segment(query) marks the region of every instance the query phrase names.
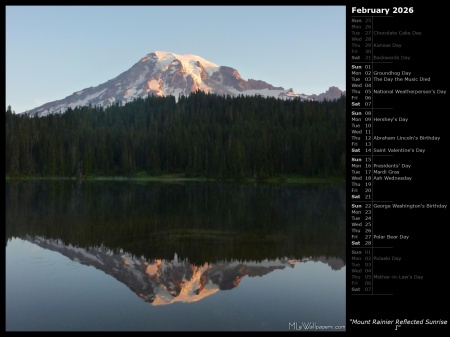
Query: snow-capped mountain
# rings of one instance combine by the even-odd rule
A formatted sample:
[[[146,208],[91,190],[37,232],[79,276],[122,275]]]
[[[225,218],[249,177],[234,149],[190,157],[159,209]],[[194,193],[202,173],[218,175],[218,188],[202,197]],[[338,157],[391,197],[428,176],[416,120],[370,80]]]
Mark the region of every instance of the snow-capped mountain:
[[[328,98],[326,93],[313,97],[296,93],[291,89],[286,90],[282,87],[276,87],[261,80],[243,80],[236,69],[226,66],[220,66],[199,56],[188,54],[181,55],[162,51],[155,51],[142,58],[128,70],[108,81],[95,87],[91,87],[78,91],[63,99],[47,103],[24,113],[34,116],[42,116],[52,113],[64,113],[68,108],[89,105],[105,107],[118,102],[126,103],[131,101],[135,98],[144,97],[148,95],[164,96],[171,95],[177,99],[180,95],[187,95],[198,90],[211,93],[227,95],[256,95],[285,98],[318,99]]]
[[[42,237],[28,237],[24,239],[45,249],[58,252],[74,261],[100,270],[113,277],[124,284],[138,296],[153,305],[164,305],[179,302],[193,302],[198,301],[221,290],[230,290],[238,286],[243,277],[263,276],[273,271],[287,268],[294,268],[296,264],[312,261],[328,264],[334,270],[340,270],[345,264],[341,258],[331,258],[323,256],[315,257],[305,257],[301,259],[278,258],[274,260],[254,261],[234,261],[207,263],[200,266],[191,264],[188,260],[179,260],[176,253],[172,261],[161,259],[149,260],[142,257],[136,257],[126,252],[115,252],[105,247],[93,247],[85,248],[66,245],[59,240],[49,239]]]

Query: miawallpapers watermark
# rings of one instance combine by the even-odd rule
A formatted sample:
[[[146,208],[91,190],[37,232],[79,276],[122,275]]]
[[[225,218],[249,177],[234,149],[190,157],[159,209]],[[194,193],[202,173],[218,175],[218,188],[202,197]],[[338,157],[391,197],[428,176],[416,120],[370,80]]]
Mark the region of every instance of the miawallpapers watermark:
[[[288,325],[288,329],[292,331],[345,331],[345,325],[320,325],[315,322],[289,322]]]

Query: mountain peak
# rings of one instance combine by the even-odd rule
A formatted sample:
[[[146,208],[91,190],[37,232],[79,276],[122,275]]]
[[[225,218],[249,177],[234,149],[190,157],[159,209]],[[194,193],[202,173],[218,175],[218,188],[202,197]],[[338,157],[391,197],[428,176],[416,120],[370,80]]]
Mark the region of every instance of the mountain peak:
[[[154,51],[154,52],[147,54],[148,55],[140,60],[143,61],[147,61],[148,59],[157,61],[163,69],[168,66],[173,62],[177,60],[184,66],[188,68],[192,68],[192,66],[200,64],[211,74],[215,71],[217,71],[219,67],[218,65],[199,56],[192,54],[176,54],[171,52],[161,51]]]
[[[198,90],[221,95],[246,95],[250,96],[257,95],[287,99],[297,98],[306,99],[305,95],[296,94],[292,89],[286,90],[282,87],[276,87],[264,81],[251,79],[247,80],[243,79],[237,69],[227,66],[220,66],[195,54],[180,54],[164,51],[153,51],[142,58],[129,69],[118,76],[100,85],[80,90],[63,99],[47,103],[26,113],[33,116],[42,116],[52,113],[63,113],[69,108],[73,108],[90,104],[96,106],[105,107],[119,102],[126,103],[138,98],[145,97],[149,95],[162,96],[173,95],[176,99],[181,95],[187,95]],[[320,95],[313,99],[321,99]],[[334,95],[340,96],[333,90]]]
[[[310,98],[315,100],[319,100],[320,101],[326,99],[330,100],[331,99],[337,99],[341,97],[341,95],[345,95],[345,91],[341,91],[338,87],[334,86],[330,86],[326,92],[318,95],[311,95]]]

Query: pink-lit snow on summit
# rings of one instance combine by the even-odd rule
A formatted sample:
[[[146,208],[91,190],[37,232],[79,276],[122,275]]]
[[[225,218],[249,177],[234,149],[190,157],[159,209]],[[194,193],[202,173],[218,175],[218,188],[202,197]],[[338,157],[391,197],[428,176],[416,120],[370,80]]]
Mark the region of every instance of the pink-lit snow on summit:
[[[138,98],[144,98],[149,95],[162,96],[173,95],[177,100],[180,95],[188,95],[198,90],[214,94],[236,96],[236,95],[272,97],[288,99],[298,98],[303,99],[320,99],[327,98],[327,92],[333,93],[338,98],[342,91],[335,87],[331,87],[326,93],[318,95],[306,95],[295,93],[293,89],[286,90],[282,87],[276,87],[264,81],[251,79],[246,80],[242,78],[237,70],[231,67],[218,65],[199,56],[191,54],[178,54],[162,51],[155,51],[142,58],[129,69],[116,77],[100,85],[79,90],[63,99],[47,103],[26,112],[32,116],[44,116],[51,113],[63,113],[69,108],[88,105],[106,107],[119,102],[123,104],[130,102]]]

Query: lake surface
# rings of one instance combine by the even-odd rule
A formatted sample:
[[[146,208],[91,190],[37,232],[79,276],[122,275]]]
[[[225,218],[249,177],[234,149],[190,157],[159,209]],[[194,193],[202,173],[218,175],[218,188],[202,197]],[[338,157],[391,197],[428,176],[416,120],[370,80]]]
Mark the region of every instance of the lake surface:
[[[6,182],[6,331],[297,331],[345,329],[346,296],[345,217],[345,184],[258,184],[205,182],[153,183],[86,181],[11,180]]]

